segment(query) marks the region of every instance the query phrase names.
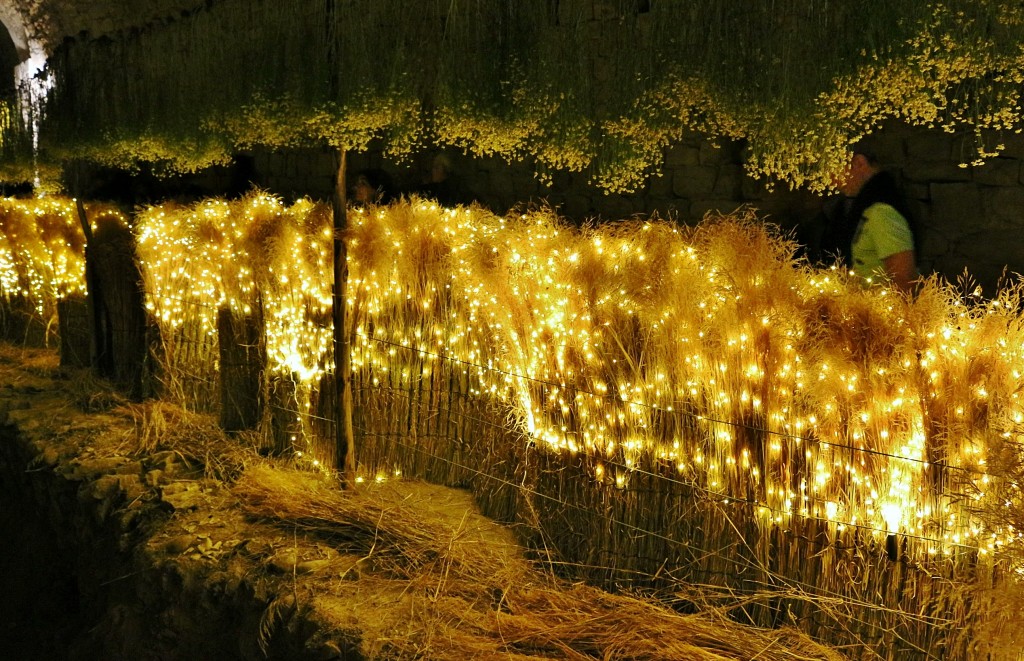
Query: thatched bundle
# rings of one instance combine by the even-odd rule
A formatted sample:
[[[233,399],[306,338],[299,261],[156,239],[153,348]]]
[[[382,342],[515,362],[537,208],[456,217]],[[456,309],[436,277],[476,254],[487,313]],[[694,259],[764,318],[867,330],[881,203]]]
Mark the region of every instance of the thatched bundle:
[[[9,300],[14,297],[24,297],[30,301],[40,315],[55,314],[57,301],[71,293],[84,290],[84,235],[74,204],[69,200],[57,198],[44,198],[32,200],[6,198],[0,201],[0,297]]]
[[[816,270],[792,258],[794,245],[751,217],[713,219],[694,229],[655,219],[576,229],[544,210],[502,218],[475,207],[451,209],[413,200],[351,212],[347,237],[350,274],[349,311],[359,474],[368,481],[401,474],[472,487],[496,519],[531,523],[537,542],[560,554],[568,572],[615,584],[652,582],[663,589],[685,582],[718,585],[757,623],[796,619],[821,636],[844,621],[849,641],[893,640],[894,648],[965,650],[979,621],[973,609],[1004,569],[1021,557],[1016,525],[984,512],[1017,507],[1014,477],[1019,458],[1022,325],[1013,287],[993,301],[970,305],[954,288],[933,278],[913,300],[884,289],[865,290],[840,272]],[[228,206],[214,228],[188,234],[189,260],[206,254],[198,239],[241,246],[229,273],[251,275],[243,287],[224,271],[210,271],[208,285],[185,287],[223,305],[239,292],[262,292],[268,342],[267,378],[287,383],[276,405],[297,448],[320,464],[331,465],[334,403],[327,310],[330,273],[324,266],[326,226],[321,207],[250,200]],[[184,270],[147,274],[153,292]],[[163,233],[169,239],[191,223],[166,216]],[[855,609],[875,604],[872,616],[855,619]],[[183,373],[213,368],[197,358]],[[274,213],[254,214],[261,203]]]
[[[748,595],[771,583],[776,593],[749,610],[754,621],[775,621],[783,598],[787,609],[820,634],[853,617],[846,635],[866,642],[881,627],[893,627],[898,644],[965,649],[975,617],[970,606],[1019,547],[1016,532],[977,511],[1016,500],[1011,473],[987,469],[987,448],[1005,448],[1019,426],[1021,385],[1019,308],[1012,287],[986,305],[967,305],[955,289],[933,278],[912,301],[885,290],[864,290],[839,272],[813,270],[791,258],[793,246],[751,219],[728,218],[685,229],[653,219],[574,231],[544,212],[499,219],[472,209],[432,213],[429,204],[354,217],[350,264],[365,315],[355,317],[357,382],[363,384],[361,458],[368,476],[393,470],[473,484],[484,494],[500,493],[496,516],[522,516],[544,529],[543,539],[593,579],[621,583],[637,573],[721,585]],[[878,615],[858,621],[848,608],[820,608],[832,598],[844,603],[878,603]],[[505,411],[467,405],[458,394],[468,392],[503,404]],[[494,432],[506,415],[515,415],[520,433]],[[922,620],[912,613],[949,610],[950,619]],[[520,484],[518,504],[511,504],[503,483]],[[538,459],[528,448],[535,444],[555,453]],[[975,586],[954,589],[940,575]],[[420,225],[407,225],[411,213],[424,216]]]
[[[330,303],[330,213],[324,208],[303,200],[287,208],[277,197],[258,191],[236,201],[205,200],[187,207],[169,203],[145,209],[138,216],[138,252],[143,271],[148,307],[159,327],[161,370],[168,394],[177,394],[182,401],[215,402],[218,317],[224,313],[240,318],[258,315],[272,371],[306,385],[317,380],[324,371],[330,355],[329,307]]]

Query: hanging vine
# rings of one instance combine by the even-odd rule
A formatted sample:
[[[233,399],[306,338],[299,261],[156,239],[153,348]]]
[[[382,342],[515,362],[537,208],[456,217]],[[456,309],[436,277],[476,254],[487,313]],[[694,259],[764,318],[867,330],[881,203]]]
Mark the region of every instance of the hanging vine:
[[[319,144],[362,151],[378,140],[391,158],[401,159],[428,145],[457,147],[469,153],[532,161],[543,179],[558,169],[587,173],[594,184],[610,192],[630,192],[659,171],[665,148],[689,129],[716,139],[745,139],[749,175],[794,187],[824,189],[841,163],[847,146],[890,118],[975,136],[975,151],[964,155],[964,165],[1000,152],[999,133],[1020,129],[1019,88],[1024,76],[1022,9],[1014,3],[988,0],[905,3],[869,0],[856,4],[782,0],[739,4],[725,0],[664,0],[656,3],[524,0],[514,2],[454,0],[297,0],[286,5],[263,0],[224,0],[176,19],[102,38],[67,40],[49,60],[55,87],[40,115],[39,152],[32,154],[31,122],[7,121],[3,128],[1,176],[17,177],[16,162],[60,164],[73,156],[128,169],[146,161],[167,172],[192,171],[229,160],[233,151],[259,145],[274,148]]]

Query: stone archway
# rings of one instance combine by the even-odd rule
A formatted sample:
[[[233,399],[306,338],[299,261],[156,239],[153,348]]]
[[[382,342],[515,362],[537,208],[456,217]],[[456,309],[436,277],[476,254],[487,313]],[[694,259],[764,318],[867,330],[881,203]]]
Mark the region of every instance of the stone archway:
[[[25,22],[20,11],[10,3],[0,3],[0,21],[5,27],[16,56],[19,63],[29,58],[30,51],[28,35],[25,26]],[[5,43],[4,50],[8,50]],[[6,59],[3,64],[6,65]]]
[[[45,93],[46,85],[36,77],[45,68],[47,53],[43,43],[34,35],[21,7],[9,0],[0,4],[0,21],[6,29],[6,39],[0,33],[0,96],[10,98],[17,94],[21,97],[21,103],[34,103]],[[7,70],[11,72],[8,78]]]

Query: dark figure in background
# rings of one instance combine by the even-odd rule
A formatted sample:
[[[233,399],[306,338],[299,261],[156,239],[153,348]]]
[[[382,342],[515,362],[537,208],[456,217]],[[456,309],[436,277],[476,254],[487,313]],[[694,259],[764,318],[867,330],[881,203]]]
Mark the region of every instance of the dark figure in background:
[[[372,204],[379,205],[389,204],[393,199],[393,191],[390,177],[381,169],[368,169],[358,172],[351,188],[351,203],[360,206]]]
[[[428,180],[414,192],[423,197],[436,200],[442,207],[452,207],[465,203],[461,196],[453,179],[451,160],[443,154],[436,154],[431,163],[431,168]]]
[[[224,192],[225,197],[233,199],[241,198],[255,188],[260,188],[254,157],[249,154],[235,154],[228,171],[229,179],[227,186]]]
[[[855,150],[838,184],[843,196],[826,202],[823,214],[825,225],[815,250],[811,250],[811,258],[821,263],[837,259],[850,268],[866,285],[873,282],[886,281],[904,292],[910,292],[919,276],[916,263],[915,240],[910,213],[894,177],[880,168],[876,157],[871,152]]]

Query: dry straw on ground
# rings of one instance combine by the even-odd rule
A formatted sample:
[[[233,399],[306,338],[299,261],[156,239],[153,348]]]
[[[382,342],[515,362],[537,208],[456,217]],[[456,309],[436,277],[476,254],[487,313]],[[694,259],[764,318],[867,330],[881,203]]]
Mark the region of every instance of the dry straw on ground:
[[[863,289],[840,272],[817,269],[794,258],[795,245],[750,213],[711,220],[693,228],[653,218],[574,228],[546,209],[501,218],[477,207],[448,209],[413,199],[386,207],[352,210],[348,227],[349,313],[360,469],[365,480],[398,472],[451,484],[476,484],[481,504],[501,492],[488,513],[503,521],[523,517],[522,499],[545,498],[546,537],[564,562],[595,568],[592,578],[669,575],[683,583],[713,583],[743,599],[768,584],[813,592],[793,618],[828,634],[849,624],[851,645],[895,636],[912,648],[950,649],[973,637],[975,597],[1020,545],[1016,530],[980,511],[1021,501],[1009,478],[1019,460],[1023,330],[1013,289],[996,301],[974,301],[932,277],[913,301],[881,288]],[[140,243],[147,266],[147,290],[167,349],[181,333],[176,364],[168,350],[165,374],[213,374],[212,350],[217,337],[207,315],[219,305],[242,311],[262,292],[269,386],[293,380],[281,402],[295,447],[329,465],[333,443],[327,307],[331,271],[322,265],[330,232],[324,214],[305,202],[288,208],[262,193],[230,205],[204,203],[182,213],[147,214]],[[551,476],[523,475],[520,451],[527,444],[547,455]],[[822,619],[818,602],[849,598],[847,614],[870,604],[871,615]],[[884,550],[890,530],[899,533],[907,563],[895,565]],[[222,272],[213,267],[237,253],[236,263]],[[584,457],[572,479],[565,478],[574,457]],[[571,534],[561,536],[562,520],[572,520]],[[760,623],[776,621],[768,606]],[[737,579],[740,564],[754,573]]]
[[[318,475],[256,466],[248,470],[232,488],[243,509],[256,518],[332,546],[345,557],[360,557],[358,578],[353,582],[351,565],[336,564],[333,578],[320,585],[314,603],[342,622],[376,620],[381,629],[363,637],[362,652],[370,658],[635,659],[695,660],[758,659],[777,661],[844,658],[791,629],[763,630],[740,626],[713,613],[682,615],[654,602],[626,595],[613,595],[585,585],[561,582],[525,559],[507,530],[475,513],[466,496],[414,481],[367,485],[353,492],[341,492]],[[347,611],[360,603],[375,610],[371,614]],[[337,599],[345,594],[359,596],[356,602]]]

